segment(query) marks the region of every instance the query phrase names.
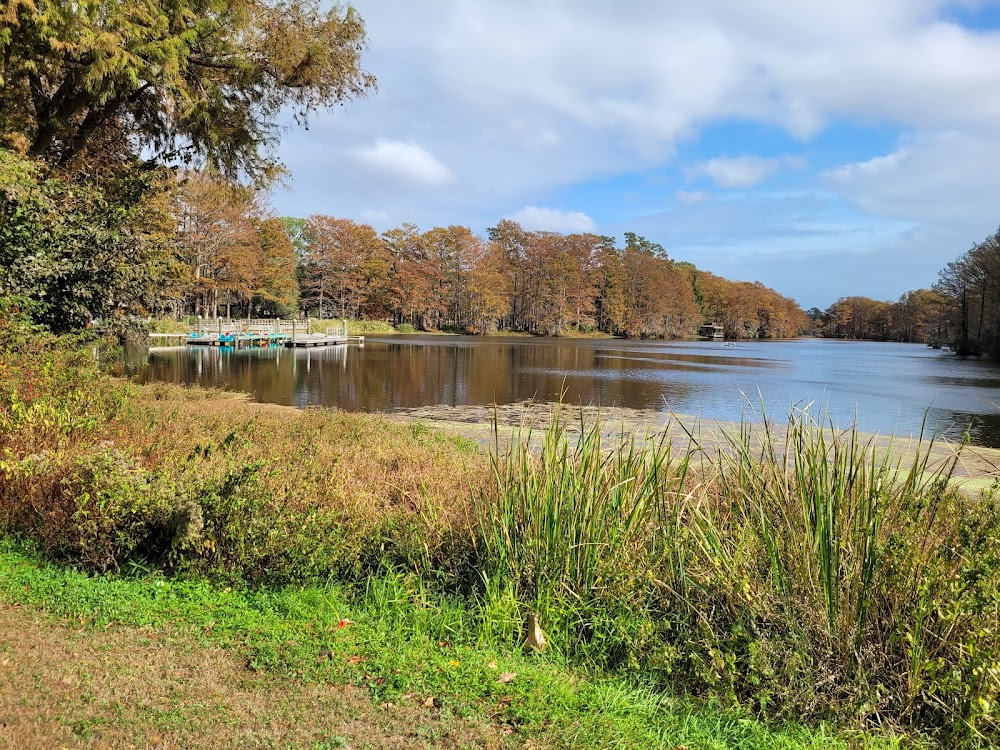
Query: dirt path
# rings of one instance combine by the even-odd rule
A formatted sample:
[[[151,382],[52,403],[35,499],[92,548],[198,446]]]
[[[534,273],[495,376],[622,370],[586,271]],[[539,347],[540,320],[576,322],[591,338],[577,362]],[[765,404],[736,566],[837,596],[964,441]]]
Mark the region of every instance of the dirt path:
[[[306,748],[322,750],[329,748],[394,748],[501,748],[500,734],[481,718],[465,719],[436,710],[407,706],[381,708],[373,704],[364,690],[336,685],[307,685],[251,672],[225,651],[198,642],[193,636],[150,629],[115,628],[105,631],[74,627],[75,623],[57,623],[26,609],[0,604],[0,747],[4,750],[33,750],[39,748]]]

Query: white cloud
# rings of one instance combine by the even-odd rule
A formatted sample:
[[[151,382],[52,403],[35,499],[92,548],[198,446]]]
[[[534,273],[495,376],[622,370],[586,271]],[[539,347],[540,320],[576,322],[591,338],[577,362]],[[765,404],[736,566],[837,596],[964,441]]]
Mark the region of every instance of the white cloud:
[[[744,155],[736,157],[716,157],[693,165],[685,170],[689,179],[700,176],[707,176],[719,186],[725,188],[747,188],[756,186],[783,168],[802,169],[807,166],[806,160],[800,156],[791,155],[769,158],[752,155]]]
[[[796,0],[763,0],[750,4],[728,0],[707,0],[699,4],[636,0],[625,14],[614,4],[557,0],[545,3],[445,0],[427,6],[402,0],[358,0],[356,5],[368,24],[371,44],[365,63],[379,76],[380,90],[371,99],[317,118],[308,136],[314,141],[327,130],[331,142],[367,140],[390,123],[403,139],[366,149],[396,159],[396,151],[418,143],[451,166],[456,191],[519,190],[634,169],[661,162],[709,122],[747,120],[776,125],[807,139],[835,118],[898,122],[910,128],[943,129],[975,122],[992,126],[1000,120],[1000,44],[996,35],[978,33],[934,18],[946,4],[929,0],[848,0],[834,4]],[[441,181],[447,170],[426,167],[438,161],[428,155],[414,169],[419,178]],[[489,185],[471,183],[489,173]]]
[[[993,228],[1000,219],[997,208],[1000,203],[1000,176],[992,166],[1000,162],[1000,144],[996,136],[977,132],[950,132],[926,134],[907,139],[895,151],[861,162],[848,164],[826,172],[821,178],[849,201],[870,214],[927,223],[934,223],[967,229],[970,234],[968,245]],[[953,248],[954,257],[966,248]]]
[[[667,192],[653,178],[684,179],[684,165],[703,158],[701,175],[749,194],[769,176],[768,189],[792,184],[807,191],[833,191],[855,210],[862,229],[843,247],[887,247],[885,239],[865,238],[864,220],[925,229],[926,267],[951,260],[997,225],[1000,183],[989,166],[1000,162],[1000,33],[962,27],[949,19],[956,4],[975,5],[981,0],[757,0],[703,0],[697,4],[634,0],[627,6],[593,0],[434,0],[354,0],[371,37],[364,65],[379,77],[379,91],[372,98],[316,115],[307,131],[291,129],[280,152],[294,175],[294,193],[277,198],[281,212],[299,215],[321,212],[358,219],[374,205],[383,208],[394,222],[412,221],[423,227],[461,223],[480,231],[495,223],[503,207],[524,206],[537,225],[571,231],[600,222],[602,229],[673,200],[676,214],[712,209],[731,213],[721,190],[709,201],[701,200],[704,184],[688,185],[689,191]],[[834,164],[826,148],[842,148],[853,162],[817,178],[799,156],[768,157],[779,149],[805,154],[813,164]],[[734,136],[722,152],[703,152],[703,133],[719,124]],[[774,224],[807,226],[810,207],[800,216],[773,217]],[[910,139],[885,149],[885,141],[904,131]],[[648,232],[650,239],[672,247],[670,236]],[[866,147],[864,133],[877,132],[878,146]],[[744,257],[751,258],[765,245],[749,243]],[[840,127],[850,130],[850,141],[835,142]],[[788,145],[775,128],[805,142]],[[756,124],[744,142],[740,123]],[[712,224],[704,224],[705,242],[711,241]],[[752,221],[752,210],[732,220]]]
[[[741,156],[739,157],[718,157],[697,164],[688,170],[689,176],[705,175],[712,179],[719,186],[725,188],[744,188],[753,187],[777,172],[780,166],[780,161],[776,159],[767,159],[757,156]]]
[[[432,155],[428,150],[413,142],[378,139],[373,146],[362,147],[356,151],[356,156],[365,164],[380,174],[424,186],[440,186],[446,184],[451,178],[451,174],[447,166]]]
[[[538,3],[491,0],[443,0],[428,5],[397,0],[358,0],[355,4],[368,26],[370,41],[364,64],[379,76],[379,91],[371,98],[315,117],[309,132],[293,131],[283,151],[299,185],[369,197],[393,188],[385,178],[400,179],[412,187],[448,187],[451,204],[522,204],[538,191],[660,165],[709,123],[747,120],[783,128],[801,138],[810,138],[832,120],[899,123],[912,131],[949,129],[977,124],[995,129],[1000,116],[1000,37],[939,20],[945,0],[848,0],[835,4],[794,0],[705,0],[701,4],[636,0],[625,14],[614,4],[565,0]],[[342,144],[342,155],[361,152],[369,160],[360,174],[355,163],[316,144]],[[383,132],[390,122],[396,138],[372,145],[372,134]]]
[[[526,206],[509,217],[526,229],[558,232],[565,233],[584,233],[597,231],[597,226],[593,220],[583,212],[573,211],[565,211],[549,208],[533,206]]]

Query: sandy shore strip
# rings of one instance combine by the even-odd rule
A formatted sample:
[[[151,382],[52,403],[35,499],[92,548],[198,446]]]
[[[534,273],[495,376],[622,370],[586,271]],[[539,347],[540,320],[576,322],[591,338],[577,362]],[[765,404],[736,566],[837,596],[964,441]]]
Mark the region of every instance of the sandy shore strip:
[[[524,401],[505,405],[448,406],[442,405],[398,409],[384,414],[388,419],[404,421],[422,421],[487,446],[495,444],[494,421],[499,429],[500,443],[505,444],[519,434],[530,435],[531,442],[538,442],[557,414],[569,436],[579,434],[582,428],[600,419],[602,436],[611,441],[624,436],[636,436],[644,440],[669,440],[676,451],[684,451],[695,444],[710,455],[727,443],[725,435],[739,434],[741,423],[707,420],[694,416],[620,407],[603,407]],[[954,474],[957,482],[969,489],[986,489],[1000,479],[1000,450],[970,445],[964,446],[938,438],[933,441],[928,469],[931,474],[947,466],[958,453]],[[877,446],[892,449],[901,456],[912,456],[919,445],[918,435],[888,435],[876,434],[871,436]],[[771,418],[772,435],[778,440],[784,440],[787,417],[782,414]],[[929,438],[924,439],[924,449],[930,442]]]

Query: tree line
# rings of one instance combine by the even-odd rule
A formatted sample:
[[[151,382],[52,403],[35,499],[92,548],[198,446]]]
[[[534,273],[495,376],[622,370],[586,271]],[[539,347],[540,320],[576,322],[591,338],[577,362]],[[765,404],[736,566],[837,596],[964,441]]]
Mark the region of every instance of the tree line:
[[[934,289],[947,300],[948,339],[956,352],[961,355],[996,354],[1000,349],[1000,229],[974,246],[942,270]]]
[[[300,305],[317,317],[376,318],[429,330],[455,330],[473,333],[491,333],[501,330],[547,335],[597,331],[628,337],[677,337],[696,333],[705,322],[719,324],[731,338],[789,337],[800,333],[809,322],[797,303],[758,283],[733,282],[669,258],[662,247],[630,232],[620,248],[611,237],[586,233],[570,234],[526,230],[513,220],[500,220],[482,239],[465,226],[438,227],[422,232],[411,223],[378,234],[370,225],[319,215],[303,219],[284,219],[299,254]]]
[[[963,356],[997,353],[1000,349],[1000,229],[942,268],[938,280],[931,288],[908,291],[896,302],[881,301],[861,296],[842,297],[824,311],[814,308],[807,312],[812,323],[810,331],[823,337],[926,343],[935,347],[948,347]]]
[[[948,343],[948,302],[945,296],[932,289],[921,289],[907,292],[896,302],[881,301],[862,296],[852,296],[839,299],[824,311],[814,307],[807,312],[812,322],[810,332],[824,337],[867,340],[929,343],[938,347]]]
[[[283,174],[275,153],[282,131],[273,124],[279,112],[290,112],[300,124],[317,110],[370,94],[377,82],[360,64],[367,38],[364,23],[352,8],[309,0],[219,2],[214,0],[51,3],[15,0],[0,4],[0,296],[11,297],[38,322],[58,332],[79,329],[96,317],[120,326],[159,309],[179,311],[189,301],[204,315],[242,304],[246,309],[295,310],[297,293],[295,256],[282,224],[270,215],[259,190]]]
[[[315,315],[381,318],[430,330],[449,329],[484,333],[506,330],[545,334],[594,331],[633,337],[667,337],[694,334],[703,323],[719,325],[728,338],[790,337],[806,329],[823,336],[928,342],[970,355],[1000,349],[1000,232],[985,239],[942,270],[934,287],[910,292],[894,303],[850,296],[806,318],[795,302],[757,283],[729,281],[668,257],[661,246],[628,233],[623,246],[598,235],[533,232],[502,220],[482,239],[464,227],[437,227],[424,232],[409,224],[378,234],[370,226],[324,216],[278,220],[260,192],[283,171],[274,154],[281,132],[272,125],[278,111],[292,111],[301,123],[315,110],[371,94],[376,80],[360,66],[366,40],[364,23],[350,7],[326,6],[311,0],[217,2],[213,0],[137,1],[126,4],[12,2],[0,7],[0,295],[19,297],[39,321],[56,330],[76,329],[95,317],[117,322],[153,313],[207,315],[293,315],[304,309]]]
[[[613,238],[586,233],[568,235],[527,230],[512,220],[502,220],[481,238],[465,226],[437,227],[424,231],[409,223],[378,234],[370,225],[324,215],[279,220],[270,215],[260,191],[230,185],[203,172],[184,174],[170,203],[176,226],[173,276],[161,286],[160,310],[172,314],[257,316],[306,314],[319,318],[378,319],[427,331],[444,330],[483,334],[510,331],[553,336],[597,331],[619,336],[665,338],[695,334],[705,322],[721,326],[730,338],[768,338],[797,336],[809,321],[795,302],[757,283],[733,282],[669,258],[662,246],[629,232],[620,248]]]

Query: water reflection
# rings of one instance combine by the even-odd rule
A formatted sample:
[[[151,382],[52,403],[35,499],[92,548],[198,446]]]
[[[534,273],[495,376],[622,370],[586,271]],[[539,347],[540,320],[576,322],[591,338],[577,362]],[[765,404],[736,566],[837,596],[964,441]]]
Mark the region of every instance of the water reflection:
[[[620,406],[699,415],[711,419],[738,420],[748,404],[784,414],[792,404],[821,404],[833,422],[844,427],[857,415],[863,430],[917,432],[926,412],[932,423],[956,438],[969,427],[976,443],[1000,447],[1000,368],[995,361],[967,361],[918,345],[804,340],[727,345],[716,342],[642,342],[436,336],[369,337],[365,346],[295,349],[274,346],[261,349],[178,347],[154,350],[127,358],[126,370],[142,382],[158,380],[248,391],[258,400],[294,406],[329,405],[353,411],[383,411],[429,405],[504,404],[530,399]]]

